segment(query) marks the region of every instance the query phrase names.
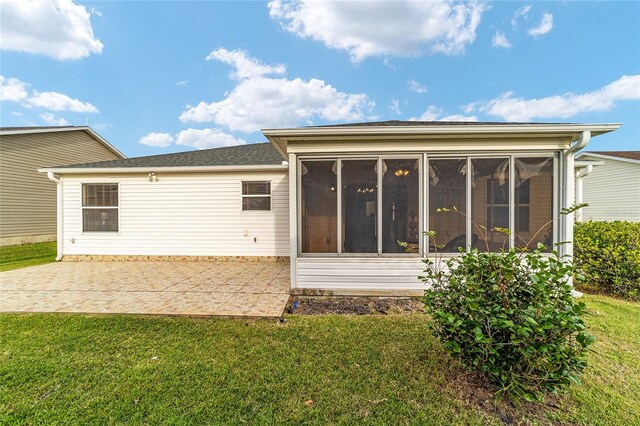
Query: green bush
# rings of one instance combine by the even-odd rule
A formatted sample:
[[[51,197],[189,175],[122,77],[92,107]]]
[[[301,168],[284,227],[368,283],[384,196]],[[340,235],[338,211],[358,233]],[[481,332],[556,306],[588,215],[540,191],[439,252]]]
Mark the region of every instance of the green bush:
[[[576,223],[574,230],[574,262],[577,271],[584,276],[585,281],[581,288],[608,294],[640,300],[640,223],[623,222],[617,221],[615,222],[592,222]]]
[[[425,276],[420,278],[427,284],[424,300],[427,310],[432,317],[431,328],[450,354],[459,359],[468,369],[481,372],[504,394],[513,399],[541,400],[545,392],[554,392],[578,381],[578,374],[586,367],[585,358],[587,347],[596,339],[587,333],[582,319],[585,309],[584,303],[575,300],[567,278],[572,272],[572,266],[554,253],[549,257],[542,254],[540,248],[526,253],[513,250],[501,253],[488,253],[475,250],[444,261],[444,265],[425,257]]]

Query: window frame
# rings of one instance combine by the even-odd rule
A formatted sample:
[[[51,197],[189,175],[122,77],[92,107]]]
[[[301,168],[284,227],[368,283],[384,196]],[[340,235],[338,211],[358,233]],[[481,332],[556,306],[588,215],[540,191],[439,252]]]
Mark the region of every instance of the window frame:
[[[240,191],[241,196],[240,203],[240,209],[241,213],[273,212],[274,211],[273,204],[273,191],[272,180],[241,180]],[[245,183],[268,183],[269,194],[243,194],[243,187]],[[243,206],[245,198],[269,198],[269,209],[244,209]]]
[[[80,198],[81,220],[81,234],[97,234],[102,235],[106,234],[111,235],[116,234],[120,234],[121,226],[121,213],[120,215],[121,197],[120,182],[101,182],[81,182]],[[111,209],[117,211],[117,231],[85,231],[84,222],[84,209],[91,209],[95,210],[100,209]],[[117,206],[84,206],[83,199],[85,185],[116,185],[117,189]]]
[[[389,159],[414,159],[419,161],[419,196],[418,200],[419,218],[419,235],[423,234],[424,197],[423,170],[424,166],[422,153],[416,152],[407,152],[409,153],[369,154],[309,155],[297,156],[296,160],[297,164],[296,189],[296,218],[297,240],[297,257],[314,257],[369,258],[384,257],[389,258],[400,257],[405,258],[410,257],[415,258],[420,256],[420,249],[418,253],[382,253],[382,200],[384,196],[382,187],[383,175],[377,172],[376,224],[377,253],[344,253],[342,229],[343,224],[342,209],[342,161],[377,160],[377,171],[382,170],[382,161]],[[337,253],[302,253],[302,231],[301,204],[302,164],[306,161],[335,161],[337,169],[336,177],[337,201],[337,228],[336,232],[337,244]],[[423,239],[419,238],[419,246]]]

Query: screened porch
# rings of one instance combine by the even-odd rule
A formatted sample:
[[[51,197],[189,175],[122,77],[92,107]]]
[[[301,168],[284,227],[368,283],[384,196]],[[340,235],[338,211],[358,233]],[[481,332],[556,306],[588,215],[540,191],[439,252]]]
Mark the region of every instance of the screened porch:
[[[415,153],[414,154],[313,157],[298,157],[297,196],[298,257],[414,257],[439,253],[450,255],[473,248],[483,251],[498,251],[512,247],[535,247],[541,242],[550,250],[557,238],[553,219],[557,217],[557,155],[535,153],[445,155],[441,154]],[[436,232],[433,238],[425,237],[423,230]]]

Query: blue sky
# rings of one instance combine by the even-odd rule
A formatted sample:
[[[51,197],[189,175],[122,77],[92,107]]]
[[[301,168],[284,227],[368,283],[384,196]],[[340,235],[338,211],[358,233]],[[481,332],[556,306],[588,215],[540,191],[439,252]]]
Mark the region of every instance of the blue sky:
[[[404,3],[359,2],[315,3],[278,1],[266,2],[75,2],[58,0],[50,2],[3,1],[2,6],[0,117],[2,126],[89,124],[129,157],[264,141],[259,128],[396,119],[562,122],[623,122],[621,130],[593,139],[589,150],[640,150],[640,2],[457,2]]]

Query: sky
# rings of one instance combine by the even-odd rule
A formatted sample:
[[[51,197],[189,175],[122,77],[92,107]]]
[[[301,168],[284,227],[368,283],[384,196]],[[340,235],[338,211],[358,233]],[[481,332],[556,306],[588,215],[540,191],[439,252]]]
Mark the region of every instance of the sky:
[[[2,0],[0,14],[0,122],[2,126],[62,125],[89,125],[127,156],[133,157],[266,141],[259,129],[384,120],[520,121],[531,122],[624,123],[618,131],[592,139],[588,150],[640,150],[640,2],[507,2],[362,2],[317,2],[274,0],[269,2],[95,2]]]

